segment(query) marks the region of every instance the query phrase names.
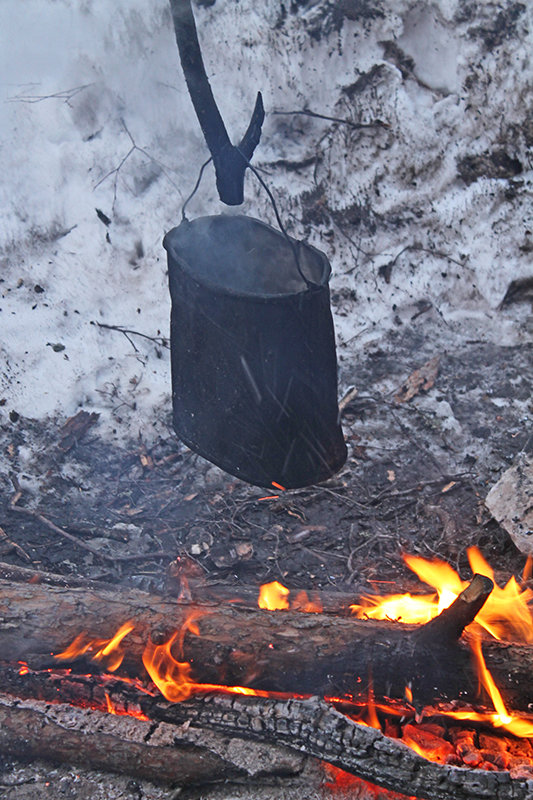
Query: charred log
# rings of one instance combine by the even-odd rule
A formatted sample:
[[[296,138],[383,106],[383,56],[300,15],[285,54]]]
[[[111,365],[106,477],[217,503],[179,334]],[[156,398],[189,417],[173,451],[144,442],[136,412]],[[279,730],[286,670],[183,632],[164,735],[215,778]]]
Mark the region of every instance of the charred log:
[[[209,695],[177,704],[171,704],[146,694],[138,695],[133,687],[116,688],[110,680],[103,686],[89,676],[77,676],[60,687],[79,699],[80,687],[85,686],[85,693],[101,703],[105,695],[115,703],[144,713],[152,722],[150,726],[153,755],[156,763],[164,753],[170,765],[178,763],[177,772],[163,766],[156,780],[181,784],[190,781],[217,780],[225,773],[229,776],[242,776],[243,768],[211,752],[207,743],[205,764],[199,763],[204,755],[197,747],[190,764],[182,767],[184,730],[196,729],[208,738],[214,731],[231,737],[232,742],[244,739],[259,742],[271,749],[280,774],[294,774],[303,763],[291,761],[285,748],[323,760],[375,784],[430,800],[472,800],[477,797],[495,800],[531,800],[530,781],[512,778],[509,772],[491,772],[435,763],[421,757],[401,742],[384,736],[380,731],[358,724],[318,698],[283,700],[268,698]],[[28,754],[76,764],[86,753],[91,764],[114,771],[122,767],[124,773],[148,776],[154,773],[144,757],[136,767],[128,758],[111,758],[105,754],[105,745],[115,744],[108,730],[98,742],[79,734],[81,721],[75,717],[78,710],[63,705],[13,704],[8,698],[0,696],[0,751],[20,755],[22,745]],[[57,695],[57,675],[29,676],[39,682],[41,694]],[[131,729],[124,738],[134,742],[138,736],[137,721],[126,718]],[[105,727],[104,714],[92,712],[96,714],[96,729]],[[122,753],[128,753],[129,743],[123,741],[118,748]],[[170,744],[175,741],[178,755],[172,756]],[[87,711],[83,720],[87,727]]]
[[[231,607],[192,606],[134,590],[113,592],[93,587],[74,588],[0,580],[0,649],[5,659],[24,660],[32,665],[58,665],[49,653],[60,653],[82,631],[95,638],[110,638],[127,619],[135,626],[127,637],[123,669],[130,675],[144,675],[141,658],[148,640],[161,645],[177,630],[184,629],[183,650],[174,654],[182,661],[190,661],[195,682],[245,686],[273,691],[334,695],[364,690],[372,670],[375,694],[400,698],[409,683],[417,706],[432,701],[435,696],[475,700],[479,684],[469,648],[463,637],[456,643],[442,632],[452,618],[455,633],[474,616],[479,593],[470,589],[470,595],[477,598],[473,605],[459,599],[440,620],[425,627],[295,612],[272,612]],[[483,647],[487,665],[507,699],[519,710],[533,702],[533,647],[486,640]],[[195,635],[186,629],[192,612],[200,635]]]
[[[67,763],[150,780],[162,784],[195,785],[229,780],[238,781],[257,776],[285,776],[300,773],[304,758],[282,747],[248,743],[240,754],[238,746],[228,747],[228,738],[214,731],[135,718],[62,703],[49,703],[33,699],[25,701],[0,693],[0,753],[24,760],[40,759],[57,763]]]

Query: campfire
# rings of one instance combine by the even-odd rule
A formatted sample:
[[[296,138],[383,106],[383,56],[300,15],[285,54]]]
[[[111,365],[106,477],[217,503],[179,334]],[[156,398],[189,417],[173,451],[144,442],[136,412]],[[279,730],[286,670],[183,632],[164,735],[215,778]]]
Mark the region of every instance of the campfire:
[[[406,563],[435,593],[363,597],[340,615],[324,614],[321,596],[291,590],[276,581],[262,586],[257,594],[257,609],[245,608],[238,597],[217,607],[189,599],[200,590],[193,584],[187,587],[188,602],[164,600],[137,592],[120,592],[112,599],[101,589],[78,590],[42,583],[24,583],[24,570],[12,571],[12,580],[6,583],[12,603],[3,604],[22,613],[44,597],[57,603],[57,618],[42,621],[30,639],[17,640],[15,660],[4,661],[1,671],[2,711],[12,702],[42,701],[155,723],[206,725],[247,738],[283,743],[320,758],[328,764],[387,787],[416,792],[419,797],[466,797],[480,774],[495,775],[498,786],[508,786],[508,793],[494,796],[522,797],[521,788],[533,775],[533,717],[526,713],[533,699],[527,659],[533,639],[533,623],[529,607],[533,592],[524,585],[532,570],[529,558],[520,583],[513,576],[502,588],[495,583],[493,570],[475,547],[467,551],[474,578],[468,584],[446,562],[405,555]],[[112,618],[128,607],[131,615],[108,637],[95,638],[90,632],[98,625],[109,627],[103,616],[106,603]],[[73,607],[83,608],[83,627],[65,647],[64,640],[77,623]],[[41,645],[48,635],[48,656]],[[419,775],[413,784],[412,769]]]

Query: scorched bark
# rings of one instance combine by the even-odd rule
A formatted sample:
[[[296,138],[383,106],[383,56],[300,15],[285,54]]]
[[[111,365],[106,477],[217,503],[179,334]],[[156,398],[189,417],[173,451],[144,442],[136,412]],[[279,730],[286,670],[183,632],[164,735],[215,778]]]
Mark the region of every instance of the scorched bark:
[[[296,612],[275,612],[227,607],[193,606],[135,590],[110,591],[91,587],[73,588],[0,579],[0,649],[4,660],[25,660],[32,664],[56,663],[50,654],[62,652],[81,631],[96,639],[109,639],[125,621],[131,620],[135,628],[124,640],[125,657],[122,668],[132,675],[145,675],[140,659],[150,637],[156,644],[165,642],[176,630],[184,628],[193,613],[200,634],[185,633],[182,653],[174,651],[176,657],[191,663],[195,682],[246,686],[290,693],[335,695],[365,690],[371,671],[376,695],[402,697],[407,683],[412,687],[415,703],[420,705],[439,697],[475,699],[478,689],[478,679],[469,648],[463,639],[455,643],[451,631],[458,626],[452,611],[425,627]],[[533,647],[486,640],[483,646],[486,662],[510,704],[519,709],[533,702]]]

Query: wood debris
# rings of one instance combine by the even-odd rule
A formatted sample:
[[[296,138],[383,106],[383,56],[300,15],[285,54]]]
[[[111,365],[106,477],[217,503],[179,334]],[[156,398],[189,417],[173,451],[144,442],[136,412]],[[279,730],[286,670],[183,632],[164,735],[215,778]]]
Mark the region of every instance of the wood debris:
[[[440,358],[439,356],[434,356],[422,366],[414,371],[407,379],[394,396],[394,400],[398,403],[403,403],[407,402],[421,392],[427,392],[433,387],[438,374]]]

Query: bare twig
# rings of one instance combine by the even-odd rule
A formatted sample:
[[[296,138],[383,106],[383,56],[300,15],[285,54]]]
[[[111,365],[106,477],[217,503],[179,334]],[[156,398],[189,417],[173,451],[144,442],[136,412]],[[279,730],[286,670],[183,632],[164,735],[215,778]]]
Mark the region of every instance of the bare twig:
[[[0,552],[2,555],[10,552],[15,551],[20,558],[27,562],[31,562],[31,558],[25,550],[16,543],[9,539],[7,535],[4,530],[0,526]]]
[[[133,336],[138,336],[148,340],[165,348],[170,349],[169,341],[164,337],[160,336],[151,336],[138,331],[126,328],[120,325],[113,325],[97,322],[99,321],[92,321],[91,324],[93,324],[100,328],[104,329],[117,331],[123,333],[130,343],[135,351],[139,353],[138,349],[130,337]]]
[[[24,515],[38,521],[50,530],[81,548],[86,550],[98,557],[110,562],[123,562],[143,560],[149,560],[153,558],[158,558],[169,557],[168,553],[162,550],[151,553],[135,554],[126,556],[117,554],[113,555],[109,555],[98,548],[82,540],[60,527],[56,525],[41,513],[18,505],[23,493],[19,482],[16,476],[10,476],[15,492],[10,501],[8,507],[10,511]]]
[[[31,104],[38,103],[50,99],[58,99],[62,100],[68,104],[71,99],[79,93],[93,85],[93,83],[89,83],[47,95],[19,95],[8,98],[7,102],[19,102]]]
[[[340,400],[338,404],[339,411],[341,415],[342,415],[346,408],[353,399],[357,396],[358,392],[357,387],[351,386]]]
[[[127,153],[121,160],[118,166],[111,170],[98,180],[94,186],[94,190],[114,174],[113,185],[113,210],[116,201],[118,177],[121,169],[132,154],[136,151],[140,152],[145,156],[153,163],[157,165],[170,183],[181,196],[182,194],[180,187],[175,183],[168,173],[168,168],[157,159],[150,154],[145,148],[138,146],[135,140],[123,119],[120,120],[131,142],[131,146]]]
[[[321,114],[307,109],[302,110],[284,111],[277,110],[270,112],[274,115],[294,115],[307,116],[346,125],[356,130],[365,129],[384,128],[388,129],[391,126],[381,120],[376,120],[370,123],[357,123],[349,119],[339,118]]]

